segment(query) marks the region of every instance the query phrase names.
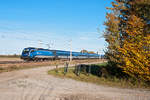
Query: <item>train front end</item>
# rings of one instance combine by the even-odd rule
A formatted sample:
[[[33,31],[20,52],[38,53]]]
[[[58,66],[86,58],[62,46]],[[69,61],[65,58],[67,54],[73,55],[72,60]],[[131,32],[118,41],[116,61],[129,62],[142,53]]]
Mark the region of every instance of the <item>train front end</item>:
[[[21,55],[21,59],[25,60],[29,60],[32,59],[31,54],[30,56],[31,50],[34,48],[24,48],[24,50],[23,50]]]

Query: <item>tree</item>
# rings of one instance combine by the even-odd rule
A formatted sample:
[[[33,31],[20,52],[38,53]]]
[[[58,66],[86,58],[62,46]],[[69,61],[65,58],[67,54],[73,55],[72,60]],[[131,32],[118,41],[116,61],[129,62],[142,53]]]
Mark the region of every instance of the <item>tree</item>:
[[[95,54],[95,52],[94,51],[90,51],[87,53],[91,54]]]
[[[95,54],[95,52],[93,51],[82,50],[79,52],[84,53]]]
[[[88,51],[83,49],[84,50],[79,51],[82,53],[88,53]]]
[[[115,0],[112,4],[113,8],[107,8],[112,11],[111,12],[107,14],[106,19],[107,17],[107,21],[105,22],[106,28],[106,30],[104,34],[106,40],[108,44],[106,55],[110,62],[115,63],[115,65],[123,69],[123,71],[132,76],[136,78],[139,78],[145,80],[149,80],[150,82],[150,0]]]

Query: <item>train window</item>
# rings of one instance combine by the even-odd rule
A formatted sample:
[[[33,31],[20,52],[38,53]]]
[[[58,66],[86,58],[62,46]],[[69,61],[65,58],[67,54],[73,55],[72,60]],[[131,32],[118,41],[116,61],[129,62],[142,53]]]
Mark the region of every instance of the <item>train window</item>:
[[[29,52],[29,49],[23,49],[25,50],[22,52],[27,53]]]

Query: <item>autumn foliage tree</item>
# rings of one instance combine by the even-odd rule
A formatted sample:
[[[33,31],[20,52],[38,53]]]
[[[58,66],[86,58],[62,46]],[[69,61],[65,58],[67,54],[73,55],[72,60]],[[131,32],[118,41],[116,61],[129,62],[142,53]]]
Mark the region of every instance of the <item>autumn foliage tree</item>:
[[[88,53],[88,51],[83,49],[84,50],[79,51],[82,53]]]
[[[112,4],[112,8],[106,8],[112,11],[106,15],[107,21],[105,22],[106,28],[106,30],[104,34],[106,40],[108,44],[106,55],[110,62],[111,62],[115,63],[118,67],[122,68],[124,72],[136,78],[141,79],[148,81],[150,81],[150,0],[115,0]]]
[[[93,51],[82,50],[79,52],[84,53],[95,54],[97,54]]]

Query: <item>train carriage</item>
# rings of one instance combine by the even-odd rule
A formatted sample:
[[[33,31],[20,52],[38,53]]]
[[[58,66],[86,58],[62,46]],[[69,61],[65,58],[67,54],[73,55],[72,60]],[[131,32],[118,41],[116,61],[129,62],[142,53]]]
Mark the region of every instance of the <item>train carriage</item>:
[[[27,47],[29,48],[25,48],[22,52],[21,57],[21,59],[28,60],[41,60],[56,59],[69,59],[70,57],[70,51],[56,50],[52,50],[40,48]],[[89,59],[93,58],[91,59],[95,58],[99,58],[101,56],[97,54],[82,53],[80,52],[72,52],[72,58],[75,59],[86,59],[91,58]]]

